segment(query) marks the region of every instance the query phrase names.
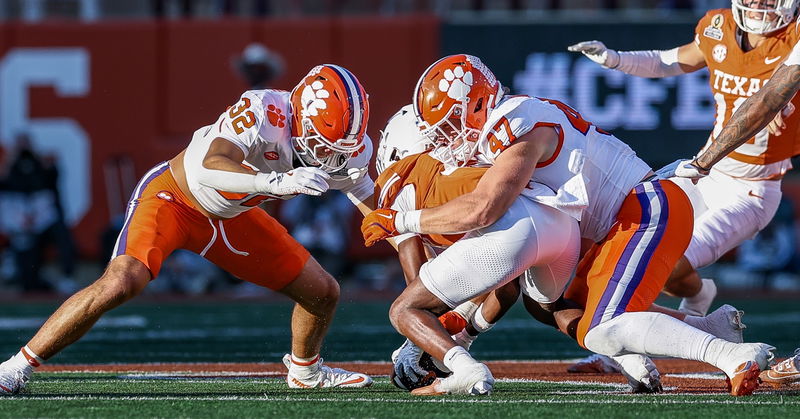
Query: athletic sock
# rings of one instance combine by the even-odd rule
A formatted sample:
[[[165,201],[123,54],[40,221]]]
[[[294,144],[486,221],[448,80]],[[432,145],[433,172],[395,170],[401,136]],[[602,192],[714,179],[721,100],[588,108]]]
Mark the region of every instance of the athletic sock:
[[[309,358],[303,358],[292,354],[291,357],[291,361],[290,372],[296,377],[302,380],[313,379],[319,370],[319,354]]]
[[[587,333],[585,340],[587,348],[598,353],[610,356],[627,353],[637,353],[650,356],[663,357],[671,357],[709,362],[707,353],[710,343],[716,339],[713,335],[706,333],[668,315],[652,312],[628,312],[620,315],[595,327]]]
[[[452,311],[457,313],[463,318],[468,321],[470,321],[472,317],[478,308],[478,305],[477,305],[471,301],[467,301],[455,307]]]
[[[39,366],[44,363],[44,360],[37,355],[26,345],[25,347],[21,348],[19,352],[12,357],[8,361],[10,365],[21,370],[27,370],[32,373]]]
[[[471,357],[467,350],[460,346],[455,346],[446,353],[443,360],[444,364],[449,370],[454,372],[477,363],[477,361]]]

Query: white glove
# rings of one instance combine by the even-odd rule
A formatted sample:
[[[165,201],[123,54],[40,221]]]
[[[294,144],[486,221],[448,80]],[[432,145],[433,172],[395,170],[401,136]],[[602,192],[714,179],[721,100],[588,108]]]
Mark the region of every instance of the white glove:
[[[615,50],[607,48],[601,41],[591,40],[593,41],[584,41],[567,47],[568,50],[574,52],[579,52],[591,60],[607,68],[616,68],[619,64],[620,59],[618,54]]]
[[[418,381],[425,377],[429,373],[418,364],[423,353],[422,349],[409,340],[407,339],[400,348],[394,351],[392,355],[393,366],[396,375],[403,375]]]
[[[673,177],[680,177],[695,180],[699,179],[708,175],[710,171],[700,168],[693,164],[694,159],[680,159],[657,170],[656,175],[662,179],[667,179]]]
[[[319,168],[313,167],[299,167],[285,173],[270,172],[268,173],[260,172],[256,174],[255,187],[259,192],[278,196],[289,195],[302,194],[318,196],[328,190],[329,186],[327,181],[331,178],[326,172]]]

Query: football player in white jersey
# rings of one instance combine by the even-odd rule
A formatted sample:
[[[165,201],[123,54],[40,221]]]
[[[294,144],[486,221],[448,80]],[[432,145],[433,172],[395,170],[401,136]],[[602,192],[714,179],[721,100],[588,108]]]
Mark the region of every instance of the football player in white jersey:
[[[786,59],[774,73],[769,83],[751,97],[744,101],[718,135],[715,142],[701,151],[696,158],[678,161],[666,167],[664,171],[665,176],[672,175],[692,180],[701,179],[709,173],[709,169],[743,144],[750,138],[769,124],[773,119],[797,94],[800,89],[800,43],[796,43]],[[793,356],[775,365],[769,370],[761,374],[762,381],[777,384],[800,383],[800,348]]]
[[[779,113],[767,129],[755,133],[748,143],[734,150],[710,171],[709,176],[695,183],[684,180],[675,180],[691,199],[695,210],[695,226],[692,240],[686,252],[677,265],[665,287],[667,293],[683,298],[680,311],[701,316],[706,314],[716,294],[716,287],[712,279],[701,279],[696,270],[709,265],[765,227],[775,214],[781,197],[781,178],[791,167],[790,158],[800,150],[800,113],[790,114],[795,106],[800,106],[800,98],[794,98],[786,115]],[[707,67],[710,74],[709,82],[716,108],[716,120],[706,146],[713,144],[723,127],[743,101],[763,87],[800,37],[796,22],[799,0],[733,0],[730,8],[710,10],[696,25],[693,42],[665,51],[614,51],[598,41],[585,41],[567,48],[580,53],[605,67],[642,77],[663,78],[691,72]]]
[[[323,365],[320,356],[321,344],[333,316],[339,295],[339,285],[277,221],[257,206],[267,199],[288,199],[298,194],[319,195],[330,189],[342,190],[363,212],[370,208],[373,183],[365,171],[373,148],[365,132],[370,112],[366,92],[351,72],[339,66],[328,64],[314,67],[291,92],[274,90],[247,91],[212,124],[197,130],[187,148],[172,159],[156,165],[140,181],[131,197],[124,225],[105,273],[96,281],[67,300],[16,355],[0,365],[0,394],[15,394],[22,390],[36,367],[82,337],[104,313],[139,294],[148,283],[157,277],[163,259],[180,247],[197,253],[239,278],[277,291],[296,301],[292,319],[292,348],[283,360],[288,369],[287,384],[292,388],[335,387],[365,387],[373,383],[369,376]]]
[[[432,153],[446,163],[458,166],[473,164],[474,157],[491,165],[474,190],[435,208],[401,212],[381,208],[366,216],[361,228],[367,244],[406,232],[442,234],[467,231],[471,232],[422,267],[419,274],[393,304],[389,315],[397,330],[453,371],[453,375],[413,392],[420,395],[450,393],[487,394],[494,384],[490,371],[453,342],[434,316],[472,297],[505,284],[531,266],[546,266],[567,247],[579,247],[581,237],[591,244],[565,297],[584,305],[586,311],[576,326],[578,342],[588,349],[611,356],[629,353],[703,360],[724,370],[732,382],[732,395],[750,394],[758,384],[758,373],[766,366],[771,347],[764,344],[736,344],[724,341],[665,314],[647,312],[691,238],[692,210],[687,196],[670,181],[653,179],[653,172],[624,143],[582,119],[576,111],[559,102],[526,97],[503,98],[500,84],[478,58],[467,55],[454,55],[439,60],[424,72],[415,90],[414,103],[418,121],[438,146]],[[550,194],[526,189],[540,184],[550,189]],[[550,269],[573,271],[574,261]]]

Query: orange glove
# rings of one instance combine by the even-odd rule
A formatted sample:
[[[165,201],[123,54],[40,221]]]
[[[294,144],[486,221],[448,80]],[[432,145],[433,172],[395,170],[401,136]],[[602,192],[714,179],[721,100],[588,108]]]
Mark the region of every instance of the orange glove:
[[[377,209],[365,216],[362,222],[361,229],[366,246],[369,247],[381,240],[398,235],[399,234],[395,225],[395,218],[397,211],[389,209]]]

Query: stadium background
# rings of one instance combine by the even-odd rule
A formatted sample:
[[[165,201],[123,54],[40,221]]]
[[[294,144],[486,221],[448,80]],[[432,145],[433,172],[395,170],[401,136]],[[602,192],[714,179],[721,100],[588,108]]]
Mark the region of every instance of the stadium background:
[[[340,1],[318,2],[284,1],[37,1],[0,1],[0,167],[10,164],[18,134],[28,134],[36,152],[53,157],[60,172],[58,185],[66,222],[73,234],[81,264],[95,267],[77,282],[89,282],[105,262],[100,237],[124,212],[127,199],[139,177],[154,164],[172,157],[187,144],[194,130],[212,121],[247,88],[235,65],[244,47],[257,41],[282,57],[286,69],[269,87],[289,90],[315,63],[338,63],[352,70],[369,92],[372,110],[368,132],[376,143],[387,118],[409,100],[420,71],[441,55],[463,52],[479,55],[513,93],[550,97],[568,102],[592,122],[625,140],[654,168],[694,153],[706,139],[715,115],[706,70],[667,79],[643,79],[604,69],[578,54],[566,52],[566,46],[582,40],[599,39],[615,49],[664,49],[691,42],[697,17],[714,4],[663,3],[565,0],[540,4],[532,1]],[[357,215],[353,211],[346,256],[347,264],[359,266],[392,257],[392,250],[385,244],[367,250],[360,241]],[[0,218],[0,254],[9,255],[9,216]],[[787,198],[800,197],[800,186],[792,172],[783,183]],[[798,288],[798,278],[789,272],[783,287]],[[48,249],[46,262],[54,262],[54,249]],[[391,277],[394,287],[403,284],[398,277]],[[0,284],[8,280],[0,267]],[[4,209],[0,190],[0,213]]]

